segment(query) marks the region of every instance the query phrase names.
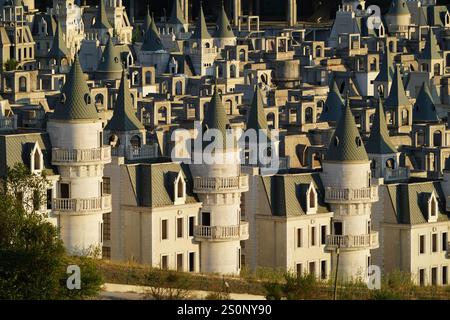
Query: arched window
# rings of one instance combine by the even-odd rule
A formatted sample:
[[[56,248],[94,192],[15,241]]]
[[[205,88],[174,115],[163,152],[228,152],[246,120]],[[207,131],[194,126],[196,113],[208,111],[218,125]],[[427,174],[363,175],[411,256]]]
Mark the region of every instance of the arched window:
[[[182,81],[177,81],[175,87],[175,94],[178,95],[182,95],[183,93],[183,86]]]
[[[308,123],[313,123],[313,108],[311,107],[307,107],[305,110],[305,123],[310,124]]]
[[[25,76],[21,76],[19,79],[19,91],[22,92],[27,92],[27,80]]]
[[[425,145],[425,134],[423,130],[419,130],[417,133],[416,140],[417,146],[421,146]]]
[[[246,59],[246,53],[244,49],[240,49],[239,52],[239,60],[241,61],[245,61]]]
[[[389,158],[386,162],[386,168],[393,169],[395,169],[395,160],[391,158]]]
[[[370,62],[370,71],[376,71],[377,69],[377,62],[376,58],[372,58]]]
[[[433,133],[433,146],[438,147],[438,146],[442,146],[442,132],[438,130]]]
[[[232,78],[236,78],[237,76],[236,67],[234,64],[230,66],[230,77]]]
[[[403,110],[402,111],[402,125],[409,125],[409,111],[405,109]]]
[[[177,189],[177,195],[179,198],[183,198],[184,196],[184,184],[181,178],[178,180]]]
[[[435,76],[439,76],[441,74],[440,69],[440,64],[438,63],[437,62],[434,66],[434,74]]]
[[[145,74],[145,84],[147,85],[151,84],[152,80],[151,77],[152,79],[152,75],[150,71],[147,71]]]
[[[131,137],[130,142],[130,143],[133,148],[137,148],[141,147],[141,140],[140,136],[136,135],[135,135]]]

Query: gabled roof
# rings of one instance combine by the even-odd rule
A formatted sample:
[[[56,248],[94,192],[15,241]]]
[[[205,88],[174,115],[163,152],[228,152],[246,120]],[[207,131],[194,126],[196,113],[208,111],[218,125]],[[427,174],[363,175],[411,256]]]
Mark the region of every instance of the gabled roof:
[[[171,15],[169,19],[168,23],[177,25],[178,24],[186,24],[185,20],[184,19],[183,10],[182,12],[179,0],[173,0]]]
[[[53,40],[52,46],[48,54],[48,57],[51,58],[57,59],[68,58],[70,57],[70,53],[68,48],[67,47],[63,37],[63,34],[60,22],[58,19],[57,26],[57,30]]]
[[[387,13],[389,15],[397,16],[404,15],[410,15],[410,12],[405,0],[392,0],[391,4]]]
[[[333,78],[330,83],[329,90],[322,112],[320,116],[319,120],[325,122],[337,122],[341,116],[344,106],[344,102],[337,86],[335,79]]]
[[[114,73],[118,73],[122,72],[122,65],[121,61],[120,52],[116,47],[113,42],[111,36],[109,38],[104,51],[103,50],[102,56],[99,63],[97,67],[97,71],[102,72]]]
[[[427,35],[426,43],[424,48],[420,54],[420,59],[427,60],[437,59],[441,59],[442,57],[438,43],[432,29],[429,29],[429,31]]]
[[[318,202],[317,213],[328,213],[329,209],[324,200],[324,189],[319,173],[303,173],[301,174],[288,174],[269,176],[261,176],[260,178],[264,189],[264,195],[269,203],[272,215],[289,217],[294,216],[302,216],[307,214],[307,204],[306,200],[307,192],[311,183],[317,192]]]
[[[330,142],[327,152],[325,156],[325,160],[330,161],[368,161],[368,157],[350,108],[348,100],[347,99],[343,113],[339,120],[334,134]]]
[[[123,71],[122,76],[121,82],[118,93],[116,105],[113,115],[111,119],[105,127],[105,131],[106,130],[117,132],[124,132],[129,131],[140,130],[145,129],[143,125],[136,117],[132,102],[131,95],[129,90],[129,86],[125,71]]]
[[[162,50],[164,50],[160,36],[159,32],[155,23],[155,19],[152,19],[150,26],[144,35],[143,45],[142,46],[141,50],[144,51],[148,51],[152,52]]]
[[[385,106],[391,108],[396,108],[400,106],[410,105],[409,99],[407,98],[402,79],[399,66],[397,65],[395,68],[394,78],[391,87],[388,98],[387,98],[385,102]]]
[[[200,7],[200,12],[199,17],[197,21],[195,30],[192,36],[191,35],[191,39],[200,40],[206,40],[211,39],[211,36],[208,30],[205,19],[202,4]]]
[[[222,1],[221,11],[216,24],[216,29],[214,33],[214,37],[217,38],[234,38],[235,36],[224,8],[223,2]]]
[[[428,83],[425,81],[422,85],[420,90],[416,101],[413,108],[413,122],[438,122],[439,120],[437,113],[436,107],[432,97]]]
[[[383,59],[379,73],[375,79],[375,81],[384,82],[392,82],[392,78],[394,73],[394,70],[392,62],[392,55],[390,51],[388,46],[386,44],[385,51],[385,52],[383,56]]]
[[[386,122],[384,111],[382,104],[381,99],[379,99],[371,129],[370,136],[367,143],[365,147],[367,153],[372,154],[390,154],[399,152],[391,142]]]
[[[99,0],[99,4],[97,13],[95,21],[93,28],[98,29],[111,29],[112,27],[108,19],[104,5],[103,0]]]
[[[441,184],[438,180],[433,182],[427,182],[403,184],[386,185],[390,201],[394,210],[395,217],[398,224],[416,225],[428,223],[428,206],[427,202],[430,194],[434,192],[438,201],[438,222],[450,221],[450,217],[445,211],[445,196],[442,190]]]
[[[86,82],[86,79],[79,62],[78,55],[76,55],[75,59],[70,71],[66,77],[66,81],[62,90],[62,100],[56,105],[52,119],[63,120],[97,120],[99,117],[96,109],[92,101],[89,89]]]

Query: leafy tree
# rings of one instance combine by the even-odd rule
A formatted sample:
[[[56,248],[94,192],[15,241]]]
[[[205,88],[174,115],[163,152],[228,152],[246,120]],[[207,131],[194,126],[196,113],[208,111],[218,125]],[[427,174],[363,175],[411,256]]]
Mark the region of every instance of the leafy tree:
[[[8,71],[12,71],[16,70],[19,63],[17,60],[13,59],[10,59],[5,62],[5,70]]]
[[[94,296],[98,293],[102,281],[101,277],[96,269],[94,260],[87,258],[76,258],[67,256],[62,243],[59,239],[57,229],[38,211],[45,198],[47,181],[45,177],[33,174],[23,165],[19,164],[7,170],[8,177],[2,181],[0,193],[0,299],[76,299]],[[66,283],[69,276],[66,272],[67,266],[75,263],[81,270],[81,290],[68,290]]]

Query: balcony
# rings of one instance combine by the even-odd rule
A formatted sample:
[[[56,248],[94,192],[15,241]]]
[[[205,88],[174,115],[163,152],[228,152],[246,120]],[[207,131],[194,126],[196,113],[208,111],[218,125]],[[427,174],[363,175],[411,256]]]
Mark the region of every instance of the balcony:
[[[198,241],[206,240],[213,241],[242,240],[247,240],[249,237],[249,231],[248,222],[241,221],[240,225],[228,226],[195,226],[194,233],[195,239]]]
[[[140,147],[135,147],[131,146],[127,149],[120,146],[112,149],[112,156],[124,157],[128,160],[139,160],[155,158],[159,157],[159,147],[157,143],[150,145],[144,145]]]
[[[16,115],[12,115],[14,116],[4,117],[0,116],[0,131],[5,130],[13,130],[17,129],[17,117]]]
[[[361,248],[373,249],[377,248],[379,244],[378,237],[378,232],[373,231],[369,234],[355,235],[328,235],[326,239],[326,250],[330,250],[332,251],[338,248],[343,249],[363,249]]]
[[[371,186],[373,187],[355,189],[345,188],[341,188],[327,187],[325,191],[325,201],[330,203],[349,202],[357,203],[360,202],[373,202],[378,201],[378,186]]]
[[[389,181],[404,180],[408,179],[409,177],[409,168],[407,167],[401,167],[393,169],[387,168],[386,168],[384,180],[387,182]]]
[[[75,215],[107,213],[111,211],[112,208],[111,195],[105,195],[101,197],[87,198],[83,199],[77,198],[57,198],[53,199],[52,208],[53,211],[58,214],[73,214]]]
[[[65,149],[53,148],[52,153],[52,165],[73,165],[91,163],[107,163],[111,162],[111,150],[110,146],[104,146],[104,147],[88,149]]]
[[[242,175],[237,177],[194,177],[194,192],[199,193],[216,193],[232,191],[241,192],[247,192],[249,188],[248,175]]]

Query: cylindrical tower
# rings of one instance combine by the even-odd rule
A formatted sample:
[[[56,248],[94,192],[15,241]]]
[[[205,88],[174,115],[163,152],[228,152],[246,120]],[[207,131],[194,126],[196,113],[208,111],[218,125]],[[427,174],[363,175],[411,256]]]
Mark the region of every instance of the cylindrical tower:
[[[76,58],[63,88],[60,102],[56,107],[53,117],[49,121],[47,127],[52,145],[52,164],[58,167],[60,178],[57,193],[57,197],[53,199],[52,209],[54,214],[58,216],[58,226],[60,230],[60,235],[69,254],[82,255],[91,254],[93,249],[101,247],[102,239],[102,214],[106,213],[111,211],[111,196],[103,193],[103,169],[105,164],[111,161],[111,151],[109,146],[103,146],[103,132],[102,123],[99,119],[77,57]]]
[[[332,262],[334,270],[338,269],[338,277],[345,281],[364,279],[367,274],[370,263],[370,250],[378,247],[378,233],[373,231],[371,227],[371,203],[378,201],[378,186],[371,186],[371,179],[370,162],[347,101],[345,110],[338,123],[323,163],[322,179],[325,189],[325,201],[329,203],[334,214],[332,222],[332,231],[326,241],[326,249],[332,252]],[[339,265],[337,265],[337,258],[339,254]]]
[[[195,239],[201,242],[201,263],[200,268],[202,272],[226,274],[239,274],[241,266],[241,252],[240,241],[248,239],[248,223],[241,221],[241,193],[248,191],[248,176],[240,174],[239,151],[235,139],[230,137],[229,124],[221,98],[215,88],[214,95],[206,111],[202,127],[204,137],[215,132],[215,137],[220,136],[219,140],[231,142],[229,147],[216,145],[214,149],[214,162],[209,158],[212,145],[216,140],[210,144],[202,143],[200,150],[194,149],[194,163],[190,166],[194,181],[194,192],[198,194],[200,200],[203,204],[200,215],[200,224],[195,229]]]

